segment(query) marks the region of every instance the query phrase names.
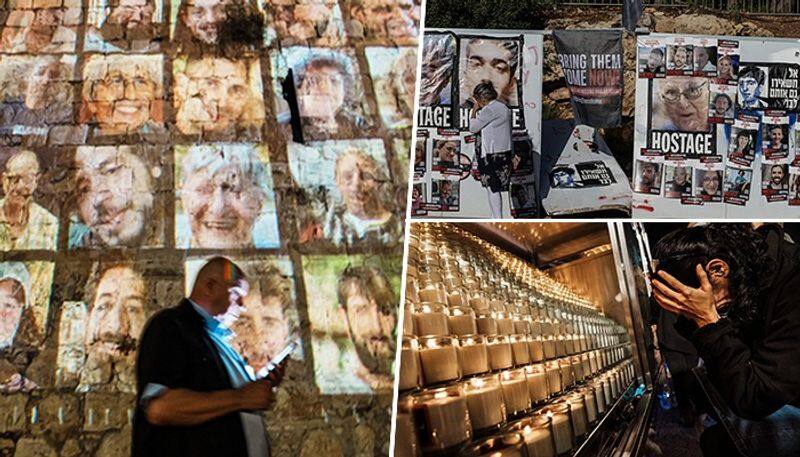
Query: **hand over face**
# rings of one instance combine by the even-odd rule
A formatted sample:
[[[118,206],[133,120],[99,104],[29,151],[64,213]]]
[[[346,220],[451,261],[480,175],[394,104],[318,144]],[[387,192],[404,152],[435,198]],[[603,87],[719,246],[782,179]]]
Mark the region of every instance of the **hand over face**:
[[[693,288],[685,285],[665,271],[661,270],[657,272],[660,279],[654,279],[652,283],[654,287],[653,291],[654,297],[661,307],[667,310],[683,316],[693,321],[700,327],[717,322],[719,318],[712,286],[707,274],[702,265],[698,264],[696,268],[696,273],[700,283],[700,288]]]

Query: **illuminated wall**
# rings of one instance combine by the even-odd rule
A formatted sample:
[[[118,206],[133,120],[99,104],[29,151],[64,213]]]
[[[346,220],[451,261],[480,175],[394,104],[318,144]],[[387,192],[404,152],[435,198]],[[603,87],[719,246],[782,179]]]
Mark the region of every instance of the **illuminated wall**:
[[[187,0],[13,0],[0,19],[0,455],[110,456],[128,454],[135,389],[134,362],[139,335],[149,316],[176,303],[188,292],[204,257],[223,253],[238,263],[253,280],[245,314],[235,323],[236,347],[257,370],[295,334],[304,344],[290,362],[275,408],[265,416],[275,455],[388,455],[393,353],[402,255],[402,242],[420,4],[412,0],[326,0],[241,3]],[[289,106],[282,96],[280,80],[292,69],[306,144],[292,143]]]

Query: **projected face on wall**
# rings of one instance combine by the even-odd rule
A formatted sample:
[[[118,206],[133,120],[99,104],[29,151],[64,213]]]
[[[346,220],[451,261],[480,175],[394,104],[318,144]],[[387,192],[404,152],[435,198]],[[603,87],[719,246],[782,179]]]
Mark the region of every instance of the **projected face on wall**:
[[[42,5],[38,3],[24,2],[13,2],[14,8],[8,15],[0,40],[0,51],[12,53],[66,53],[74,51],[76,38],[76,32],[81,20],[81,7],[67,7],[61,4],[52,4]]]
[[[356,0],[351,3],[351,17],[363,27],[365,39],[390,39],[404,43],[411,43],[417,37],[417,25],[420,15],[420,5],[411,0]]]
[[[266,2],[266,8],[272,13],[268,23],[274,29],[274,33],[282,44],[302,44],[306,43],[324,46],[335,46],[344,44],[346,37],[345,29],[341,11],[338,2],[327,0],[319,0],[311,2],[296,1],[280,4],[273,2]]]
[[[199,145],[186,148],[176,147],[176,161],[180,164],[175,180],[180,183],[179,193],[180,199],[176,216],[176,237],[178,246],[221,249],[254,247],[263,248],[279,246],[276,210],[267,153],[264,148],[247,144],[224,144],[220,145]]]
[[[364,114],[367,109],[362,105],[365,100],[360,82],[360,70],[352,50],[338,50],[302,47],[284,48],[280,53],[273,53],[272,59],[276,102],[280,122],[288,124],[290,117],[288,103],[281,97],[282,89],[278,80],[292,68],[304,134],[307,139],[327,139],[333,137],[344,137],[363,136],[368,126],[365,122]]]
[[[291,264],[287,257],[274,257],[267,258],[231,259],[242,268],[248,279],[250,290],[243,300],[244,308],[230,327],[235,334],[231,344],[237,349],[251,367],[257,372],[263,368],[284,348],[291,336],[298,333],[297,320],[293,290],[293,274]],[[187,293],[193,286],[194,278],[204,263],[204,259],[194,258],[186,261],[186,285]]]
[[[73,220],[70,227],[70,247],[107,246],[140,246],[148,243],[146,224],[152,224],[155,185],[153,172],[160,171],[154,168],[149,169],[139,150],[132,146],[83,146],[77,148],[75,157],[76,177],[75,195],[77,220]]]
[[[81,109],[81,122],[97,125],[99,135],[117,135],[141,131],[145,133],[151,131],[163,121],[162,55],[139,55],[135,56],[115,55],[94,55],[89,57],[84,66],[83,105]]]
[[[0,56],[0,133],[17,135],[46,135],[50,125],[68,122],[72,122],[73,88],[71,82],[73,78],[76,56]]]
[[[461,40],[461,46],[462,52],[460,74],[460,96],[462,106],[470,103],[475,86],[483,82],[491,82],[498,93],[498,100],[511,107],[519,105],[517,89],[518,66],[520,47],[519,41],[498,39],[473,38]]]
[[[37,191],[42,174],[39,158],[33,151],[24,149],[12,149],[0,174],[0,179],[4,196],[0,201],[0,250],[42,249],[55,250],[58,228],[58,218],[34,201],[34,195]]]
[[[128,266],[120,266],[107,269],[100,276],[90,308],[85,341],[88,353],[103,357],[115,357],[133,350],[135,341],[139,338],[145,322],[145,304],[147,300],[145,283],[140,273]]]
[[[236,0],[185,0],[180,3],[178,15],[179,27],[185,27],[191,34],[193,38],[205,44],[215,44],[218,39],[223,22],[227,19],[227,13],[226,9],[231,5],[237,3]],[[173,3],[173,7],[178,6]]]
[[[85,49],[106,52],[115,52],[135,49],[140,50],[155,50],[158,46],[153,40],[159,35],[162,12],[162,0],[90,0],[88,24],[86,38]]]
[[[312,143],[308,146],[292,145],[289,150],[290,169],[296,182],[303,188],[307,198],[299,222],[301,232],[308,235],[302,242],[307,242],[324,239],[336,244],[370,242],[384,244],[396,243],[402,232],[402,225],[392,212],[394,198],[389,180],[384,170],[388,168],[385,152],[379,139]],[[324,185],[325,192],[317,191]]]
[[[304,276],[307,284],[316,285],[308,290],[309,318],[314,329],[313,342],[316,379],[323,394],[354,393],[369,393],[390,389],[392,382],[391,368],[395,350],[395,336],[397,299],[399,287],[399,257],[390,255],[380,259],[357,256],[313,256],[303,258]]]
[[[0,263],[0,351],[14,347],[21,348],[36,348],[41,344],[46,326],[49,307],[50,293],[53,277],[53,263],[42,261],[8,261]],[[0,388],[7,379],[0,379]],[[0,366],[3,360],[0,356]]]
[[[365,52],[369,63],[370,71],[375,89],[379,108],[384,124],[390,128],[400,128],[410,126],[412,117],[413,101],[416,77],[416,52],[414,48],[366,48]]]
[[[13,278],[0,279],[0,349],[4,349],[11,346],[18,328],[26,302],[26,293],[24,285],[18,280]]]
[[[205,132],[223,132],[243,128],[258,128],[263,124],[265,116],[262,96],[259,61],[255,59],[232,60],[225,58],[205,58],[189,61],[177,59],[174,65],[176,125],[182,134],[199,134]]]

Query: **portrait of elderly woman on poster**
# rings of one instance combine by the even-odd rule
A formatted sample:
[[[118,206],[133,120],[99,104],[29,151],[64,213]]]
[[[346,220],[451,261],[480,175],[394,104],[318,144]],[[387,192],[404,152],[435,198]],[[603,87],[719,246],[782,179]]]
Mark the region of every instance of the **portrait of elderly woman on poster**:
[[[176,246],[186,248],[206,248],[225,249],[248,248],[277,248],[280,244],[273,188],[266,148],[257,145],[224,143],[196,145],[188,148],[176,147],[176,170],[177,200],[175,217]]]

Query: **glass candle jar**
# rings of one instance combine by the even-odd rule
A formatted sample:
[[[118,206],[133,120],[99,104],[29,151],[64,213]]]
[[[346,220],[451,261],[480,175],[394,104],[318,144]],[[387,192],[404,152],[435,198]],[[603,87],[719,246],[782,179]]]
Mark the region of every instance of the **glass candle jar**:
[[[552,359],[556,357],[555,338],[552,336],[547,336],[543,341],[543,348],[544,356],[546,360]]]
[[[579,393],[566,396],[565,400],[570,404],[570,413],[572,421],[573,430],[576,440],[580,441],[586,434],[588,429],[587,426],[588,421],[585,404],[584,395]]]
[[[607,408],[610,409],[613,404],[613,398],[612,392],[611,381],[606,377],[602,377],[603,387],[603,391],[605,403]]]
[[[495,315],[497,326],[497,333],[504,335],[510,335],[514,333],[514,322],[512,317],[509,313],[503,312],[497,312]]]
[[[465,292],[462,288],[458,288],[448,292],[447,297],[447,304],[452,307],[459,306],[468,306],[468,299]]]
[[[527,417],[513,423],[509,426],[509,431],[515,431],[520,434],[525,443],[528,457],[556,457],[556,451],[552,428],[552,420],[550,416],[544,415],[534,415],[536,416]]]
[[[513,365],[513,360],[511,348],[508,337],[504,335],[486,336],[487,346],[489,357],[490,366],[492,370],[499,370],[509,368]]]
[[[606,410],[606,404],[604,392],[604,383],[602,379],[597,379],[592,383],[592,387],[595,392],[595,397],[597,405],[598,416],[604,414]]]
[[[593,375],[598,373],[600,368],[598,363],[597,356],[597,351],[595,350],[596,351],[591,351],[589,354],[589,361],[591,372]]]
[[[560,368],[561,381],[563,389],[566,389],[574,384],[574,376],[571,363],[569,359],[565,358],[558,359],[559,368]]]
[[[524,334],[517,334],[515,335],[511,335],[509,339],[512,350],[513,362],[515,366],[525,365],[531,363],[527,338]]]
[[[488,372],[490,369],[488,352],[484,335],[475,334],[473,335],[467,335],[459,337],[458,358],[463,377]]]
[[[510,417],[518,416],[530,410],[531,404],[526,374],[524,369],[513,369],[504,371],[500,373],[500,380],[507,412]]]
[[[573,356],[569,358],[572,368],[576,383],[585,380],[586,374],[583,370],[583,366],[581,360],[579,356]]]
[[[448,325],[448,311],[445,305],[438,303],[428,303],[426,302],[414,308],[414,324],[417,335],[422,336],[440,336],[449,334]]]
[[[456,380],[461,377],[457,353],[458,342],[455,338],[447,336],[442,337],[421,337],[418,339],[420,344],[419,354],[423,383],[427,386],[433,385],[438,383]]]
[[[543,365],[539,364],[533,364],[525,367],[526,374],[528,383],[529,393],[533,404],[546,400],[549,394],[547,383],[547,376]]]
[[[448,318],[448,326],[450,334],[461,336],[462,335],[468,335],[477,333],[476,319],[474,311],[470,307],[462,306],[455,307],[450,307],[450,312]]]
[[[588,423],[592,425],[596,423],[598,417],[597,402],[594,388],[590,386],[579,391],[584,397],[584,402],[586,410],[586,414]]]
[[[524,439],[518,434],[514,433],[489,437],[473,443],[467,446],[460,452],[459,456],[470,457],[527,457]]]
[[[521,334],[525,335],[530,334],[529,316],[524,315],[519,313],[514,315],[513,319],[514,325],[514,333]]]
[[[558,335],[555,340],[555,353],[556,357],[564,357],[566,354],[566,344],[564,335]]]
[[[550,361],[545,363],[545,367],[549,392],[551,396],[553,396],[558,393],[562,390],[562,385],[561,381],[560,368],[558,363],[554,361]]]
[[[569,455],[574,447],[574,437],[570,415],[570,403],[563,402],[556,402],[541,409],[536,412],[536,416],[545,416],[550,418],[551,422],[556,452],[558,456]]]
[[[414,401],[413,397],[406,396],[398,398],[395,432],[395,440],[394,455],[397,457],[421,457],[421,451],[413,416],[413,409]]]
[[[466,395],[471,424],[475,433],[480,435],[482,431],[496,428],[506,420],[506,409],[503,397],[503,393],[500,382],[499,376],[497,374],[473,378],[464,382],[464,390]]]
[[[413,315],[413,305],[411,301],[407,300],[404,307],[403,305],[403,335],[415,335]]]
[[[532,362],[540,362],[544,360],[543,343],[541,337],[528,336],[528,344],[530,357]]]
[[[485,311],[477,311],[476,322],[477,332],[484,335],[495,335],[498,333],[497,324],[494,316],[491,312]]]
[[[423,302],[439,303],[443,304],[447,302],[447,295],[443,283],[439,282],[428,282],[419,288],[418,292],[419,300]]]
[[[584,353],[580,355],[580,359],[582,367],[582,368],[585,378],[588,378],[592,376],[592,373],[589,360],[589,355],[586,353]]]
[[[400,365],[398,379],[398,388],[400,391],[418,388],[421,383],[421,375],[418,348],[418,343],[416,338],[409,336],[404,336],[402,340],[401,350]]]
[[[472,436],[472,429],[467,404],[466,397],[460,384],[451,386],[428,390],[414,396],[414,417],[421,423],[417,429],[422,449],[424,454],[439,453],[458,447],[469,441]]]

